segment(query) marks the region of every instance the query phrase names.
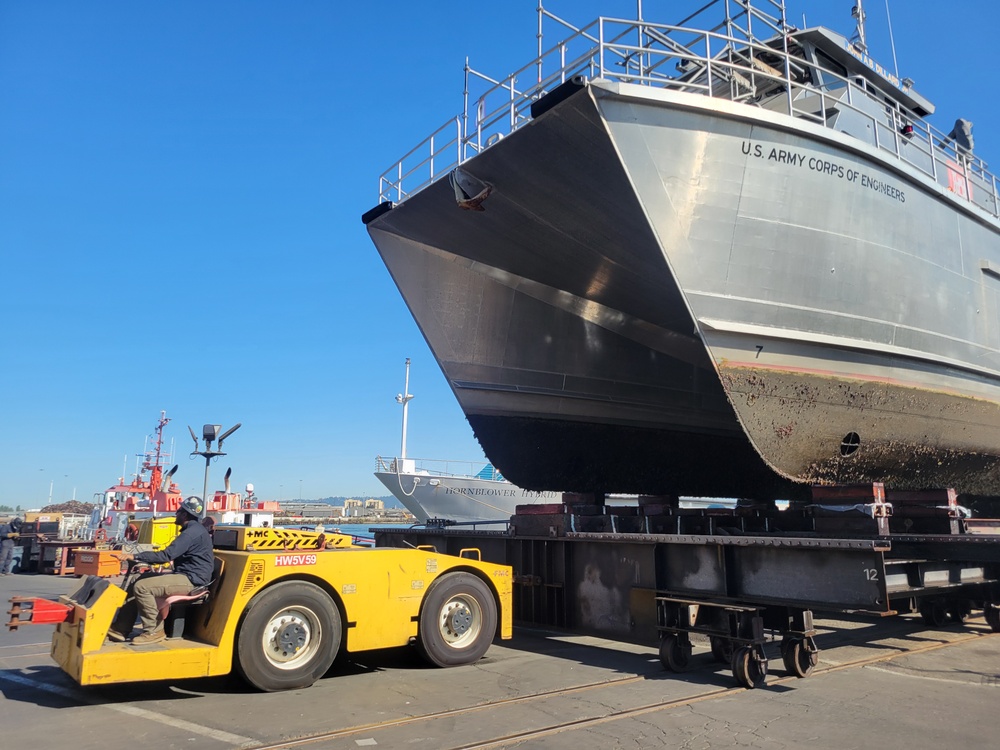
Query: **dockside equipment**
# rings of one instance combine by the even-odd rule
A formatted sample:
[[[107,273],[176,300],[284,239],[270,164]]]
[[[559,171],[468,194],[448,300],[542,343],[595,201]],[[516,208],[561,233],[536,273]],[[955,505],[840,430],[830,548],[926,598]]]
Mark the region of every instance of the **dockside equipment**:
[[[676,498],[638,497],[635,505],[605,505],[599,497],[564,494],[564,504],[519,506],[508,531],[486,531],[454,526],[376,529],[376,545],[429,544],[446,551],[475,545],[487,560],[513,565],[518,623],[564,630],[659,647],[660,660],[666,668],[679,673],[693,667],[692,637],[707,638],[714,658],[730,667],[737,682],[748,689],[764,684],[769,669],[765,645],[775,638],[787,673],[806,678],[819,662],[813,612],[879,616],[918,612],[929,627],[961,623],[972,611],[981,610],[990,629],[1000,632],[1000,538],[995,521],[970,518],[952,491],[893,492],[875,483],[863,486],[813,488],[813,502],[779,510],[772,504],[742,504],[727,508],[680,508]]]
[[[512,570],[506,565],[484,562],[476,549],[462,549],[455,555],[438,554],[432,547],[397,549],[350,546],[350,536],[265,528],[217,528],[215,532],[216,578],[182,620],[183,632],[171,631],[169,618],[167,640],[143,646],[105,641],[113,617],[125,598],[125,590],[102,578],[87,577],[77,592],[58,601],[13,597],[9,627],[56,622],[51,651],[57,664],[81,685],[202,677],[227,674],[233,669],[259,690],[270,691],[307,687],[328,671],[338,654],[414,644],[426,660],[440,667],[473,663],[485,653],[495,637],[512,637]]]

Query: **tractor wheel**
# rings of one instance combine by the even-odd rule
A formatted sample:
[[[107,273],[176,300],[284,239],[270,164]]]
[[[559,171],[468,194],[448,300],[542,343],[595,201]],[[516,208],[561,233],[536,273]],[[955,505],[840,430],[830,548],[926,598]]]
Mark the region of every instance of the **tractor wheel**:
[[[277,584],[263,591],[250,602],[237,635],[236,666],[241,675],[252,685],[263,691],[275,691],[307,687],[317,680],[330,668],[340,648],[342,635],[342,622],[337,606],[326,592],[312,584],[296,581]]]
[[[457,572],[443,575],[432,584],[422,604],[419,617],[417,646],[422,656],[436,666],[447,667],[472,663],[480,659],[492,643],[497,628],[497,609],[493,595],[485,583],[473,574]]]

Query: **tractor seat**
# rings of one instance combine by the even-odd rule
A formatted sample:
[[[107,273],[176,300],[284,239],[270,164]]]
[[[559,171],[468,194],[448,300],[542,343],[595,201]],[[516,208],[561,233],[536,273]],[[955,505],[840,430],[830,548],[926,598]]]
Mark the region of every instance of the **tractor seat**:
[[[221,559],[215,557],[212,578],[208,584],[194,589],[187,595],[173,595],[165,597],[156,597],[156,604],[168,638],[178,638],[183,637],[185,614],[188,607],[204,603],[214,594],[222,574],[224,565]]]

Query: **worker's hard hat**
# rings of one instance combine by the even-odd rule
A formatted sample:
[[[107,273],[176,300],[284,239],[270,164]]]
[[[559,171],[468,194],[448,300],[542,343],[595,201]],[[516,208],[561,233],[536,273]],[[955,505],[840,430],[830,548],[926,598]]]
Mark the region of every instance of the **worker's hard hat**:
[[[194,517],[200,517],[204,510],[204,506],[200,497],[194,496],[189,496],[180,503],[180,508],[184,510]]]

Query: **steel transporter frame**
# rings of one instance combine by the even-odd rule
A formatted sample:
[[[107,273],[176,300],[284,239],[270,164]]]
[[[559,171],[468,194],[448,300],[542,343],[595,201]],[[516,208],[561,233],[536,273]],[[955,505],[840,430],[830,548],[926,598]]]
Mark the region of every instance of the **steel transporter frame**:
[[[995,521],[973,521],[951,491],[893,493],[876,484],[860,487],[814,488],[812,504],[794,503],[786,510],[760,505],[713,509],[680,509],[675,498],[638,498],[637,506],[607,507],[600,497],[565,495],[563,505],[520,506],[507,531],[480,531],[450,525],[374,530],[377,546],[431,545],[450,555],[471,544],[481,549],[484,559],[514,567],[514,621],[658,646],[664,667],[679,673],[691,667],[692,635],[708,636],[714,658],[730,665],[736,681],[749,689],[764,684],[769,666],[764,648],[770,634],[780,635],[783,666],[798,677],[808,677],[819,660],[812,612],[861,613],[880,617],[917,611],[930,627],[964,620],[973,610],[982,609],[991,628],[1000,632],[1000,539]]]

